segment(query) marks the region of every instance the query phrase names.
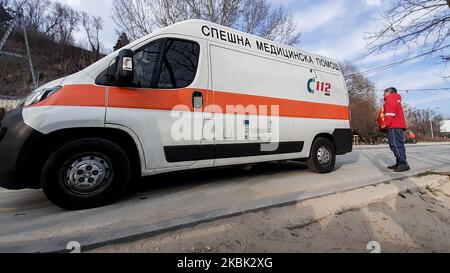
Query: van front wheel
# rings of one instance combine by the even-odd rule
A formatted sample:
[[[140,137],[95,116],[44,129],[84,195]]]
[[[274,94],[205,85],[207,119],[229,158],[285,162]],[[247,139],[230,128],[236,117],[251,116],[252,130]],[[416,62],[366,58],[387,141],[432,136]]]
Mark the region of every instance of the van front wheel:
[[[44,166],[41,178],[42,187],[45,194],[50,201],[61,208],[69,210],[75,210],[93,208],[109,204],[117,199],[124,191],[130,178],[131,169],[127,155],[119,146],[109,141],[101,139],[81,139],[69,143],[63,146],[54,152]]]
[[[312,146],[310,158],[307,161],[307,165],[310,170],[316,173],[324,174],[332,172],[335,166],[336,160],[336,152],[334,147],[330,140],[323,138],[319,138],[314,141]]]

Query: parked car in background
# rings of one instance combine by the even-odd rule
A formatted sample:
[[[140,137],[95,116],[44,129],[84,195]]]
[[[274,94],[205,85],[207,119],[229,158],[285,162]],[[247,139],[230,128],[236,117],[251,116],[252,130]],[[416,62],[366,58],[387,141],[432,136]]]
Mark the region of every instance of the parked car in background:
[[[415,135],[412,131],[407,131],[405,135],[406,142],[405,140],[405,142],[409,144],[415,144],[419,143],[417,141],[416,133]]]

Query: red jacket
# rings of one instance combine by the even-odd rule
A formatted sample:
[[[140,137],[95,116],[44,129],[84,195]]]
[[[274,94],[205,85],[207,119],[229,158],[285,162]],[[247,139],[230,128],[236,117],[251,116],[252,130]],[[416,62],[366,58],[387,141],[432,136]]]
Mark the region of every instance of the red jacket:
[[[380,111],[378,123],[381,130],[390,129],[406,129],[407,127],[402,105],[402,98],[398,93],[393,93],[385,97],[385,103],[381,111]]]

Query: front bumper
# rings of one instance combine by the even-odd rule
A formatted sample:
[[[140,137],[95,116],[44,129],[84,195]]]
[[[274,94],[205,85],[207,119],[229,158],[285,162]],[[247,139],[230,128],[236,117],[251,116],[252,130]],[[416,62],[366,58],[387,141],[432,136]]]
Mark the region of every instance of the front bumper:
[[[0,122],[0,187],[15,190],[29,188],[31,187],[30,180],[30,173],[28,164],[33,164],[30,160],[34,141],[42,136],[42,134],[26,125],[23,119],[23,109],[19,108],[6,113],[4,117]]]

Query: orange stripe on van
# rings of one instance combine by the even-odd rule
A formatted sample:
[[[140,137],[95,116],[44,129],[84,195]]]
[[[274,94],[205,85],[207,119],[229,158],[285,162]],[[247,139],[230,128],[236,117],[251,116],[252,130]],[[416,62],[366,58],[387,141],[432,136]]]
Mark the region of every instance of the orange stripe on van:
[[[194,111],[192,104],[192,94],[194,90],[197,91],[202,92],[204,98],[204,108],[205,106],[208,92],[205,90],[184,88],[184,89],[159,90],[151,89],[131,89],[114,87],[110,87],[109,96],[108,107],[119,108],[151,109],[152,110],[172,110],[175,106],[184,105],[188,107],[190,111]]]
[[[284,99],[249,95],[237,94],[222,92],[214,92],[214,103],[224,109],[228,105],[242,105],[246,107],[250,105],[256,105],[257,107],[261,105],[267,106],[269,115],[275,115],[270,111],[272,106],[279,106],[279,116],[283,117],[306,118],[331,119],[342,120],[349,120],[349,108],[345,106],[299,101]],[[258,108],[258,114],[261,114],[259,110]],[[241,115],[246,113],[237,113]]]
[[[257,107],[255,114],[265,114],[274,115],[271,112],[271,106],[279,106],[279,116],[284,117],[329,119],[344,120],[349,120],[349,108],[345,106],[298,101],[283,99],[258,96],[215,91],[210,93],[214,98],[209,98],[211,103],[219,107],[228,114],[246,114],[245,109],[239,109],[235,112],[228,112],[227,106],[232,106],[241,105],[245,108],[252,105]],[[182,105],[186,105],[190,111],[194,111],[191,104],[193,91],[197,91],[202,92],[205,102],[208,95],[208,90],[192,89],[188,88],[172,90],[137,90],[118,88],[110,88],[109,97],[109,107],[122,108],[152,109],[155,110],[172,110],[175,106]],[[268,107],[268,113],[261,113],[259,107],[263,105]],[[209,112],[215,112],[214,109],[208,109]]]
[[[107,88],[93,85],[66,85],[59,91],[49,98],[35,105],[36,107],[41,106],[70,106],[93,107],[106,107],[106,89]]]
[[[209,103],[219,106],[224,111],[228,114],[247,114],[244,109],[234,112],[227,112],[227,106],[232,106],[241,105],[245,108],[254,105],[257,107],[257,114],[266,114],[273,115],[276,113],[271,113],[271,106],[279,106],[279,116],[284,117],[308,118],[344,120],[349,120],[349,108],[345,106],[300,101],[251,95],[240,94],[217,91],[210,93]],[[180,105],[185,105],[189,111],[194,111],[192,104],[192,92],[197,91],[202,92],[204,99],[204,107],[206,107],[206,98],[208,98],[208,91],[206,90],[187,88],[170,90],[132,89],[113,87],[109,87],[108,107],[117,108],[149,109],[154,110],[165,110],[169,111]],[[66,106],[80,106],[105,107],[106,88],[92,85],[70,85],[65,87],[53,96],[35,106],[47,106],[51,105]],[[267,106],[269,113],[264,113],[260,111],[259,106]],[[215,112],[212,108],[206,111]]]

